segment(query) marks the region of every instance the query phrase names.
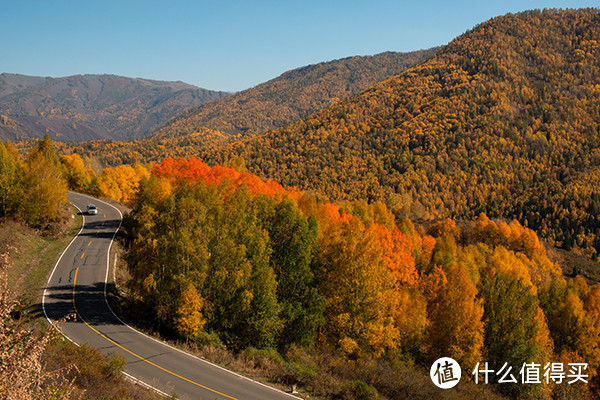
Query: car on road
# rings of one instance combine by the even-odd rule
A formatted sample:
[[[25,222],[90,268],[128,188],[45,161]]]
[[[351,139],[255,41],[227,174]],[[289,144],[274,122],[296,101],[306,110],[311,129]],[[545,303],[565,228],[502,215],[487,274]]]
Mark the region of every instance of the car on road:
[[[93,204],[88,204],[87,207],[87,214],[90,215],[95,215],[99,212],[98,211],[97,207]]]

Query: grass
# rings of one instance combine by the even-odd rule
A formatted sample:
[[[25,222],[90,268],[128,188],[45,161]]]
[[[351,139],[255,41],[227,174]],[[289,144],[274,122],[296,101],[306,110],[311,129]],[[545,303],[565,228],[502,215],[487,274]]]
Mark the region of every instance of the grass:
[[[73,207],[73,217],[64,217],[59,228],[49,231],[41,231],[32,229],[21,223],[10,220],[5,221],[0,228],[0,243],[11,246],[13,255],[11,256],[12,264],[8,272],[8,281],[12,292],[16,294],[24,308],[29,311],[30,316],[36,319],[42,316],[40,305],[40,300],[49,275],[54,267],[57,259],[80,229],[82,218]]]

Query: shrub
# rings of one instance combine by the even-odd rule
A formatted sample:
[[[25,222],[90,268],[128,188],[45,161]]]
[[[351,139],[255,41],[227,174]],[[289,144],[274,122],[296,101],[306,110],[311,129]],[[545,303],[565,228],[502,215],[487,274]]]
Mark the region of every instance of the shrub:
[[[350,399],[361,400],[375,400],[379,399],[378,392],[376,388],[366,383],[359,380],[354,380],[344,385],[343,391],[347,394],[351,395]]]

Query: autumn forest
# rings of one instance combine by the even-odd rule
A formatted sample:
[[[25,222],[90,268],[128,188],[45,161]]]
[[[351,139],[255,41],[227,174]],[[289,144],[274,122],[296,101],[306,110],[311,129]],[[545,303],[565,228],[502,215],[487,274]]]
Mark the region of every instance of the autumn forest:
[[[149,135],[132,141],[55,142],[48,138],[15,143],[0,141],[0,214],[40,229],[54,221],[69,189],[127,205],[122,231],[127,280],[120,290],[119,308],[139,319],[143,327],[186,345],[222,348],[234,354],[259,350],[282,369],[269,380],[303,388],[319,399],[423,398],[600,399],[600,284],[573,259],[600,269],[600,14],[597,9],[531,11],[498,17],[480,24],[443,47],[403,55],[389,54],[296,70],[273,82],[194,107]],[[451,357],[460,363],[464,377],[456,393],[433,391],[428,373],[432,362],[441,357]],[[497,372],[507,363],[517,378],[522,365],[537,365],[541,375],[540,383],[482,383],[473,371],[484,363]],[[551,363],[586,363],[587,383],[566,384],[543,374]],[[566,265],[553,254],[568,254]]]

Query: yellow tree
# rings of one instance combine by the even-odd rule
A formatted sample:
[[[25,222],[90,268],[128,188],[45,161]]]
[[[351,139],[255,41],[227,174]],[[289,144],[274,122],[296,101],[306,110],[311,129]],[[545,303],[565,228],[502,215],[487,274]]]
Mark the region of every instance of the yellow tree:
[[[131,166],[129,165],[122,165],[115,168],[107,168],[103,170],[100,180],[100,191],[106,196],[121,202],[128,203],[132,201],[139,187],[140,181],[145,178],[147,179],[150,175],[147,169],[140,165]]]
[[[325,313],[327,321],[323,332],[325,341],[334,344],[347,354],[365,354],[379,356],[386,350],[397,348],[399,341],[399,333],[394,321],[394,314],[398,304],[398,295],[394,289],[395,281],[386,265],[379,242],[378,236],[366,230],[363,224],[356,217],[349,220],[331,225],[320,240],[321,250],[319,257],[319,272],[320,289],[327,301]]]
[[[0,213],[4,216],[15,209],[19,199],[22,195],[22,184],[23,164],[18,154],[13,148],[11,144],[7,142],[6,145],[0,141]]]
[[[478,297],[478,291],[470,276],[468,268],[461,262],[453,262],[443,268],[436,267],[432,273],[423,280],[425,295],[427,299],[427,314],[430,322],[426,332],[426,352],[428,361],[432,361],[442,356],[448,356],[454,358],[468,369],[472,369],[481,358],[484,338],[483,313],[483,302]]]
[[[492,221],[483,213],[480,213],[473,231],[476,240],[490,245],[495,246],[499,243],[502,238],[501,232],[498,226]],[[509,227],[505,224],[504,224],[507,228]]]
[[[26,165],[25,190],[24,200],[22,204],[22,217],[29,225],[40,225],[56,219],[58,215],[58,210],[59,206],[66,203],[66,198],[67,186],[63,179],[59,164],[58,158],[54,152],[52,142],[46,134],[45,139],[39,142],[37,148],[33,149],[29,155]]]
[[[461,235],[461,231],[459,227],[457,227],[455,222],[449,218],[435,223],[428,228],[428,233],[435,237],[443,237],[448,236],[453,238],[456,243],[459,240]]]
[[[176,328],[179,333],[187,339],[193,338],[203,327],[206,321],[202,313],[204,306],[204,300],[193,284],[188,284],[181,295],[180,302],[174,322]]]
[[[92,169],[86,168],[82,159],[78,154],[75,153],[70,155],[64,155],[60,157],[63,173],[70,190],[88,193],[94,195],[99,195],[99,185],[98,176]]]
[[[595,357],[589,360],[592,368],[592,372],[595,376],[593,379],[592,385],[596,393],[600,393],[600,374],[598,373],[600,368],[600,289],[600,285],[597,284],[590,288],[589,292],[586,297],[585,304],[585,308],[591,329],[592,336],[592,340],[596,342],[591,345],[597,350],[594,353]]]
[[[578,277],[568,281],[561,277],[554,279],[549,286],[540,290],[540,302],[548,319],[548,323],[557,354],[575,354],[589,364],[589,375],[594,378],[594,385],[599,385],[598,370],[600,366],[600,289],[597,285],[590,288],[584,280]]]

